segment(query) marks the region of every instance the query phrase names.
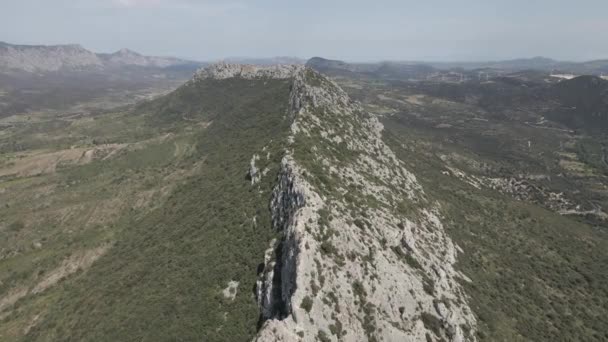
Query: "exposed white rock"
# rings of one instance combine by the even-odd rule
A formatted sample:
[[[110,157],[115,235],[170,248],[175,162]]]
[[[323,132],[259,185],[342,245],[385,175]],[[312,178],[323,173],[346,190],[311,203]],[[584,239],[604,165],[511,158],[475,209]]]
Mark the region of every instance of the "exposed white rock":
[[[293,121],[290,140],[271,203],[273,225],[283,236],[266,255],[265,268],[260,274],[257,289],[262,318],[266,320],[255,341],[317,341],[321,335],[333,341],[421,341],[446,339],[452,341],[474,340],[475,319],[467,303],[467,298],[456,278],[463,278],[454,268],[458,252],[441,224],[438,204],[426,200],[422,187],[382,139],[382,124],[373,116],[365,113],[333,82],[308,69],[301,69],[294,76],[290,105]],[[430,324],[439,322],[439,331],[431,331]],[[342,140],[334,139],[338,133]]]
[[[237,294],[239,283],[240,282],[234,281],[230,281],[227,286],[227,287],[222,290],[222,293],[224,297],[230,300],[234,300]]]
[[[206,79],[223,79],[237,77],[248,79],[266,78],[285,79],[293,77],[298,71],[303,69],[303,66],[297,65],[278,65],[261,67],[263,66],[240,64],[217,63],[198,70],[193,79],[195,80]]]
[[[259,161],[259,156],[256,154],[254,154],[250,162],[250,167],[248,173],[248,177],[250,178],[251,184],[252,185],[256,184],[260,180],[261,176],[259,169],[257,168],[255,164],[258,159]]]

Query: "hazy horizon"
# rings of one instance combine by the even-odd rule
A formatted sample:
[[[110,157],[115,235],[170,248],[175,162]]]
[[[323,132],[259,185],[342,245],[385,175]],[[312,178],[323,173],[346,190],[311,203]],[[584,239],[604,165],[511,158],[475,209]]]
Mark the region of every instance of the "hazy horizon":
[[[75,1],[7,0],[0,4],[0,28],[3,34],[0,40],[13,44],[53,45],[58,44],[79,44],[92,51],[106,53],[128,48],[146,55],[173,56],[200,61],[213,61],[231,58],[269,58],[277,56],[291,56],[306,59],[316,56],[355,62],[398,61],[455,62],[505,60],[540,56],[565,61],[582,61],[608,58],[608,36],[598,34],[608,31],[608,21],[603,17],[608,11],[608,2],[591,0],[583,6],[563,1],[538,0],[533,2],[518,0],[497,4],[479,0],[466,0],[458,3],[426,4],[410,1],[384,0],[371,5],[366,2],[337,0],[330,3],[314,0],[304,3],[273,0],[250,1],[238,0],[81,0]]]
[[[200,59],[185,57],[173,54],[162,55],[154,54],[145,54],[130,47],[126,46],[110,51],[99,51],[90,48],[78,42],[68,42],[52,44],[41,42],[18,42],[8,41],[0,39],[0,43],[6,43],[12,45],[37,46],[79,45],[85,49],[98,54],[109,54],[117,52],[122,49],[127,49],[140,54],[148,56],[161,57],[175,57],[193,61],[194,62],[218,62],[236,60],[260,60],[279,59],[283,58],[288,59],[298,59],[304,62],[315,57],[326,59],[357,63],[372,63],[391,62],[414,63],[473,63],[482,63],[503,62],[513,60],[543,58],[551,59],[557,62],[588,62],[598,60],[608,60],[608,55],[606,58],[575,60],[557,59],[550,56],[541,55],[537,56],[523,56],[499,59],[472,59],[468,60],[428,59],[413,60],[407,59],[377,59],[355,60],[344,58],[332,58],[322,55],[304,57],[300,56],[277,55],[257,56],[227,56],[210,59]]]

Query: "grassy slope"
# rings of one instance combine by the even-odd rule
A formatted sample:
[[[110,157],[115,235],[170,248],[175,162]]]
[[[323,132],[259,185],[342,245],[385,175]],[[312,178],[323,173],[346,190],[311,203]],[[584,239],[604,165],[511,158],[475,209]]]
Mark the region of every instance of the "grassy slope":
[[[498,101],[457,103],[449,101],[449,93],[440,94],[442,89],[449,87],[452,93],[462,90],[463,85],[428,85],[429,89],[420,89],[417,84],[386,85],[381,82],[354,82],[354,86],[346,88],[373,111],[390,113],[383,118],[386,130],[386,139],[422,182],[428,195],[442,204],[444,217],[443,221],[454,240],[465,252],[459,256],[459,268],[472,279],[472,283],[464,283],[479,321],[481,341],[608,341],[608,327],[604,318],[608,312],[608,239],[605,223],[587,218],[561,216],[531,203],[517,201],[488,189],[478,189],[442,172],[448,170],[440,155],[457,156],[461,159],[448,161],[469,174],[496,177],[509,177],[521,174],[548,174],[551,178],[539,182],[556,192],[565,191],[579,203],[586,204],[592,201],[604,207],[603,176],[606,167],[603,161],[603,141],[595,137],[591,139],[552,129],[543,129],[524,124],[530,114],[519,100],[516,106],[503,108],[522,120],[503,120],[495,115],[496,111],[483,105],[502,104]],[[570,155],[587,174],[573,173],[559,165],[562,153]],[[422,94],[427,96],[412,99],[412,95]]]
[[[425,153],[433,142],[424,140],[409,127],[401,125],[395,117],[385,119],[388,141],[424,184],[427,193],[442,204],[444,221],[453,239],[465,252],[459,256],[459,268],[473,281],[465,284],[479,322],[479,337],[484,341],[602,341],[608,339],[608,326],[603,318],[608,314],[608,238],[605,232],[525,202],[519,202],[489,190],[479,190],[455,178],[441,174],[443,162],[432,153]]]
[[[23,115],[24,112],[53,109],[60,110],[68,110],[86,102],[87,107],[115,107],[121,104],[129,104],[138,99],[172,90],[187,80],[196,69],[195,65],[182,68],[122,68],[118,70],[106,70],[102,72],[92,72],[80,71],[71,73],[66,71],[50,73],[4,72],[0,71],[0,118],[12,115]],[[154,77],[162,74],[164,77]]]
[[[271,190],[282,154],[280,148],[289,124],[286,116],[290,81],[247,81],[234,79],[222,81],[206,81],[154,102],[158,112],[144,107],[129,116],[146,119],[138,127],[145,132],[150,130],[159,136],[158,128],[172,132],[169,143],[160,143],[109,161],[74,167],[59,174],[72,182],[87,185],[105,176],[120,183],[117,187],[107,189],[108,196],[116,195],[119,188],[143,178],[152,187],[171,181],[175,186],[166,199],[143,215],[125,213],[113,226],[112,247],[89,269],[72,276],[40,295],[26,297],[17,303],[17,308],[4,320],[7,324],[21,327],[31,319],[33,313],[41,311],[42,315],[23,340],[32,341],[95,341],[170,340],[179,336],[181,340],[232,341],[248,340],[256,330],[258,311],[252,292],[258,264],[274,233],[271,229],[268,206]],[[250,159],[255,152],[261,156],[258,167],[271,170],[254,188],[246,178]],[[234,302],[224,298],[221,292],[232,279],[241,282]],[[194,145],[190,153],[177,159],[173,157],[179,143]],[[170,170],[172,174],[155,178],[148,176]],[[103,193],[96,187],[90,190],[97,196]],[[75,200],[82,199],[85,193],[75,194]],[[257,215],[257,225],[252,225],[252,218]],[[266,161],[265,145],[271,157]],[[175,178],[181,172],[189,175]],[[104,124],[95,128],[104,131]]]
[[[280,149],[288,123],[285,118],[289,81],[254,82],[235,79],[203,82],[142,106],[131,116],[101,116],[95,124],[83,124],[76,136],[53,139],[53,149],[70,146],[76,138],[84,141],[93,136],[105,137],[111,142],[146,139],[171,131],[174,135],[169,141],[150,144],[144,149],[123,154],[116,159],[63,169],[55,175],[4,180],[12,184],[8,194],[24,192],[1,213],[13,218],[39,213],[30,201],[43,185],[69,184],[71,189],[62,191],[65,203],[87,203],[92,211],[94,204],[122,193],[125,188],[134,193],[154,188],[168,179],[164,171],[199,171],[178,179],[168,198],[149,210],[125,211],[110,226],[94,225],[74,234],[63,230],[65,223],[44,223],[20,228],[7,221],[2,234],[11,234],[3,248],[16,244],[24,250],[22,257],[0,260],[3,290],[26,282],[41,270],[55,267],[65,255],[109,240],[116,244],[88,270],[75,275],[39,295],[24,298],[0,325],[0,338],[3,331],[22,329],[37,311],[43,313],[24,341],[173,340],[242,341],[250,339],[256,328],[257,309],[252,294],[257,265],[272,236],[267,205],[281,155]],[[480,190],[441,173],[445,164],[433,153],[445,134],[431,128],[409,127],[393,117],[385,120],[388,142],[423,182],[429,197],[442,203],[445,223],[456,243],[466,251],[459,259],[459,268],[474,281],[465,284],[479,322],[481,341],[601,341],[608,338],[605,320],[608,304],[608,239],[605,232],[524,202],[518,202],[488,190]],[[47,140],[40,140],[39,132],[65,132],[63,123],[45,123],[38,126],[26,125],[30,139],[13,139],[1,145],[9,155],[17,149],[42,148]],[[271,169],[257,189],[245,177],[252,154],[261,152],[265,145],[271,153],[269,161],[262,157],[259,166]],[[234,302],[223,297],[221,291],[231,279],[241,282]],[[50,232],[41,251],[32,248],[30,233]],[[194,144],[196,148],[185,156],[175,158],[176,143]],[[136,131],[113,134],[124,126],[139,127]],[[592,150],[587,154],[596,159],[599,152]],[[490,161],[495,155],[476,155]],[[69,227],[76,227],[82,222],[75,220]],[[149,114],[149,119],[132,124]],[[204,130],[200,123],[212,123]],[[257,214],[257,227],[251,220]]]
[[[56,171],[29,175],[13,174],[0,178],[0,297],[5,298],[16,290],[28,290],[57,271],[64,260],[112,242],[117,234],[128,221],[142,216],[163,201],[163,188],[171,186],[165,179],[175,169],[162,167],[178,160],[179,156],[174,156],[174,144],[191,139],[189,134],[162,141],[148,141],[137,132],[143,123],[142,118],[135,118],[126,113],[111,113],[107,117],[68,119],[35,114],[29,120],[4,130],[0,138],[0,170],[24,163],[31,155],[61,153],[72,154],[71,146],[84,150],[96,148],[92,140],[103,138],[112,143],[140,145],[135,148],[127,148],[106,161],[97,160],[84,166],[74,162],[58,162]],[[0,340],[15,340],[33,321],[38,314],[44,315],[48,308],[56,303],[57,290],[52,286],[38,295],[28,295],[0,312]],[[95,131],[106,122],[113,122],[115,127],[110,134]],[[147,135],[158,134],[152,128],[147,127]],[[53,163],[52,158],[43,162]]]

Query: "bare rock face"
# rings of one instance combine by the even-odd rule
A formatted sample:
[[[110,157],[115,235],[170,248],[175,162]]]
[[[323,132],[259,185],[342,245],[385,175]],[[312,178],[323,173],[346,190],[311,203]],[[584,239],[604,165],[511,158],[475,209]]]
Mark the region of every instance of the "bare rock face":
[[[235,281],[230,281],[227,286],[222,292],[223,296],[228,299],[232,301],[235,299],[238,290],[239,282]]]
[[[235,77],[239,77],[247,79],[266,78],[283,79],[292,78],[298,71],[303,69],[303,66],[295,65],[277,65],[264,67],[260,66],[252,65],[236,64],[218,63],[198,70],[193,80],[202,79],[223,79]]]
[[[333,82],[307,68],[282,68],[271,72],[277,75],[293,74],[292,93],[290,97],[291,134],[271,203],[273,226],[282,234],[266,253],[264,268],[259,275],[257,294],[263,324],[257,336],[256,341],[461,341],[475,341],[476,322],[457,278],[468,279],[454,269],[458,250],[443,229],[439,205],[426,200],[423,188],[382,139],[383,126],[375,117],[364,112]],[[222,66],[204,72],[205,77],[264,77],[271,71],[231,66]]]

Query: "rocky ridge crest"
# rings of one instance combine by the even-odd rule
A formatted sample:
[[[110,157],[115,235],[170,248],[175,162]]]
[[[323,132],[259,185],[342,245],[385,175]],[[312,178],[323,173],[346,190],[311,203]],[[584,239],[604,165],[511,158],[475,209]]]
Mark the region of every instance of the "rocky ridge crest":
[[[236,77],[247,79],[267,78],[280,79],[285,79],[294,77],[299,71],[303,70],[303,66],[299,65],[285,65],[263,66],[241,64],[221,63],[217,63],[208,67],[202,68],[198,70],[193,79],[195,80],[210,79],[224,79]]]
[[[427,200],[420,184],[382,139],[383,126],[376,117],[366,112],[332,81],[307,68],[293,67],[255,68],[250,66],[220,65],[198,73],[197,77],[227,78],[232,77],[258,78],[263,77],[293,78],[289,117],[293,120],[288,144],[271,202],[273,228],[280,232],[280,238],[272,243],[267,252],[256,288],[262,323],[255,341],[475,341],[476,322],[459,281],[469,279],[454,268],[459,248],[448,237],[441,222],[441,207]]]

